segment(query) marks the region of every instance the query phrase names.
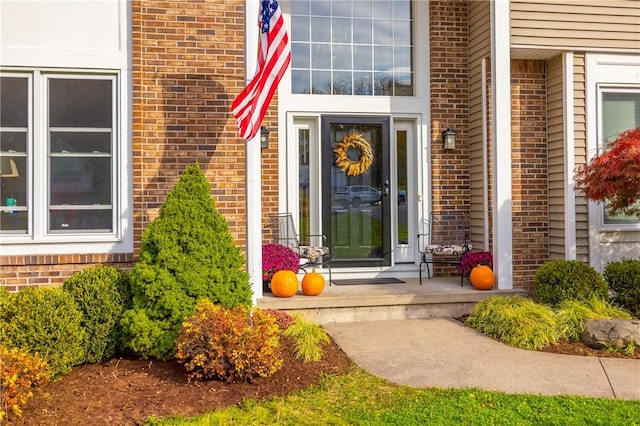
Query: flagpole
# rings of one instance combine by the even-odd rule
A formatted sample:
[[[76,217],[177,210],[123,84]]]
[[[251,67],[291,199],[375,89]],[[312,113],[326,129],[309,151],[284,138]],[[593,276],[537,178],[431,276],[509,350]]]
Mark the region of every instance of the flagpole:
[[[262,243],[261,174],[260,132],[256,136],[245,143],[245,161],[246,199],[245,203],[246,209],[246,244],[247,270],[253,292],[252,300],[253,305],[257,305],[257,299],[262,297]],[[257,67],[257,55],[258,25],[259,0],[245,0],[245,82],[248,83],[252,77]]]

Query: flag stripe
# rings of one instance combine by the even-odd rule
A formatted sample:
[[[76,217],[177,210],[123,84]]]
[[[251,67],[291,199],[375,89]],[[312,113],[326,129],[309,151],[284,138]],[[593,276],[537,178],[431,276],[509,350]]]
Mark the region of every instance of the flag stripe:
[[[257,69],[253,78],[236,98],[232,105],[232,111],[236,119],[240,135],[244,140],[250,140],[256,135],[273,96],[281,79],[290,63],[290,47],[288,41],[288,37],[280,9],[276,0],[262,0],[260,14],[262,18],[260,25],[260,34],[258,52]],[[263,16],[264,7],[268,8]]]

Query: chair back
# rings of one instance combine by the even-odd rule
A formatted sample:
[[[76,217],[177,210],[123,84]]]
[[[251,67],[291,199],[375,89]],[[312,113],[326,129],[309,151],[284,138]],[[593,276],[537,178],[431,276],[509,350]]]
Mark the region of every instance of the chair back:
[[[294,249],[298,248],[300,244],[299,238],[294,223],[292,213],[277,213],[269,216],[271,233],[272,233],[272,242],[278,244]]]
[[[450,212],[438,212],[430,213],[428,245],[440,245],[444,246],[453,245],[463,245],[467,243],[467,239],[466,218],[464,213]]]

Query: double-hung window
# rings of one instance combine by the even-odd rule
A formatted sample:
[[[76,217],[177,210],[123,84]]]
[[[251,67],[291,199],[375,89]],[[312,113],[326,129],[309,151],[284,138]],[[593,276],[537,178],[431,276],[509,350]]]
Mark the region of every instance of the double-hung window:
[[[117,213],[118,175],[116,167],[118,141],[117,120],[117,74],[97,73],[86,74],[55,72],[35,69],[27,71],[0,73],[0,234],[5,242],[10,240],[39,242],[64,237],[95,235],[112,236],[118,232]]]
[[[599,85],[599,139],[601,143],[599,149],[605,150],[610,142],[614,141],[623,131],[629,130],[640,126],[640,87],[636,86],[619,86]],[[613,216],[604,209],[604,224],[635,224],[640,222],[636,216],[621,215]]]

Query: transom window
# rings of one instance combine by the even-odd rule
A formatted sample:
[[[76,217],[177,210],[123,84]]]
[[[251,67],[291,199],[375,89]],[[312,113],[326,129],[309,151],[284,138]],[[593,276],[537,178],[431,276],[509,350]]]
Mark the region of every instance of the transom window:
[[[3,74],[0,78],[0,157],[1,161],[0,234],[33,235],[35,240],[46,234],[113,233],[115,228],[114,202],[116,185],[114,168],[116,81],[116,76],[88,76],[53,74],[35,72],[31,74]]]
[[[384,96],[414,96],[413,74],[412,11],[410,0],[379,1],[375,0],[296,0],[291,2],[292,94],[318,94]]]

